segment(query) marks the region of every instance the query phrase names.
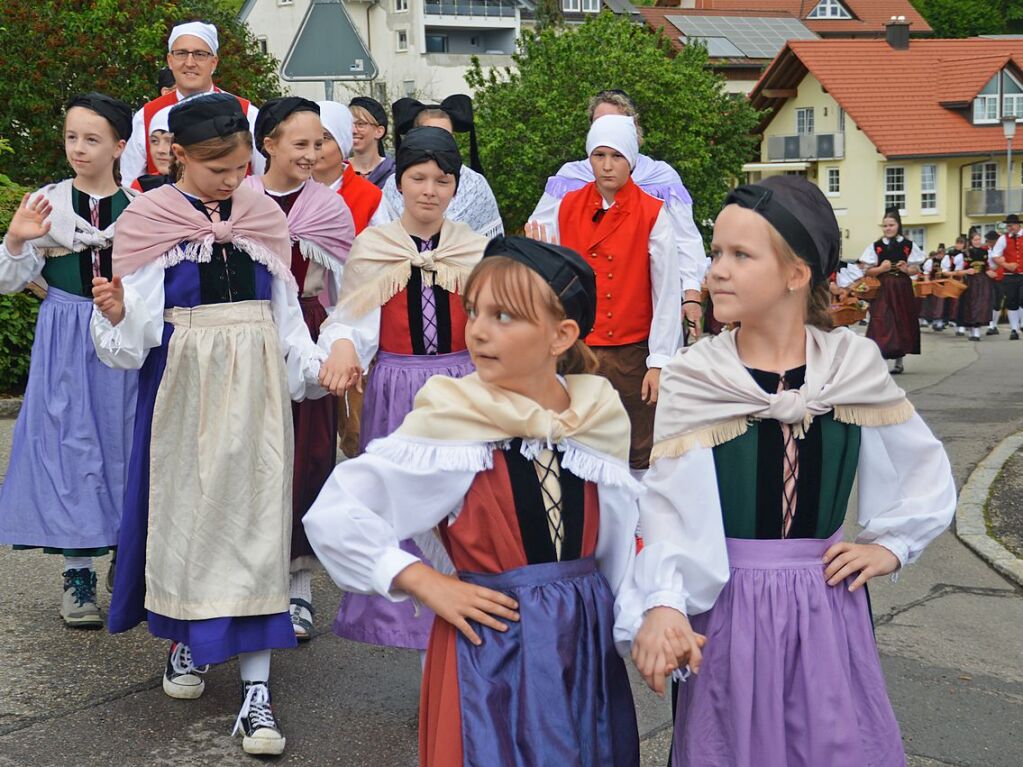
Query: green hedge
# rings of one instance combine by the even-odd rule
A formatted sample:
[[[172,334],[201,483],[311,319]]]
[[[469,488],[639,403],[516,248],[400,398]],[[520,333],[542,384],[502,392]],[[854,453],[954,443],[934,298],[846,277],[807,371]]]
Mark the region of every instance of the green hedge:
[[[27,380],[32,342],[33,343],[35,324],[40,302],[33,294],[25,292],[0,296],[0,394],[21,393]],[[0,183],[0,232],[4,232],[26,189],[17,186]]]

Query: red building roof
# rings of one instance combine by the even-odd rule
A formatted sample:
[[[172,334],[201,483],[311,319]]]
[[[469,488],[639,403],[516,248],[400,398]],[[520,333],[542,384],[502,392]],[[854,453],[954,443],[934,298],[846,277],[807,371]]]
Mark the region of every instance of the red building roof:
[[[884,36],[886,22],[893,16],[903,16],[910,23],[912,34],[928,34],[933,31],[909,0],[840,0],[853,18],[849,19],[818,19],[807,17],[818,4],[817,0],[695,0],[696,10],[711,11],[743,11],[746,15],[761,16],[766,11],[783,12],[804,22],[811,31],[822,36]],[[663,9],[683,14],[692,12],[677,7]]]

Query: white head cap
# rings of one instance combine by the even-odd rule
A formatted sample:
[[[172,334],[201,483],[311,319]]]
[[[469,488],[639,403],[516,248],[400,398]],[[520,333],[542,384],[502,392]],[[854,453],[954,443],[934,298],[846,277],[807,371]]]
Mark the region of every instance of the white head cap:
[[[635,168],[639,153],[638,136],[633,116],[617,115],[606,115],[599,118],[592,123],[587,136],[586,147],[587,155],[591,154],[598,147],[607,147],[617,151],[627,158],[631,169]]]
[[[350,111],[347,106],[333,101],[318,101],[321,122],[326,131],[330,133],[338,144],[343,156],[347,159],[352,151],[353,143],[353,119]]]
[[[168,51],[172,50],[175,42],[180,37],[184,35],[189,35],[197,37],[203,40],[214,54],[218,54],[219,42],[217,28],[213,25],[198,21],[194,21],[181,24],[173,27],[168,39]]]
[[[169,115],[171,110],[176,104],[162,108],[151,119],[148,132],[150,136],[157,131],[169,131]]]

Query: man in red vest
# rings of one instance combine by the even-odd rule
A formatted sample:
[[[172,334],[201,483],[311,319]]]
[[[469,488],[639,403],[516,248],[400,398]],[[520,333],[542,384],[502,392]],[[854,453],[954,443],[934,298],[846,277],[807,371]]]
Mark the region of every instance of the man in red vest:
[[[658,392],[660,369],[676,352],[681,342],[679,315],[682,297],[678,248],[671,222],[662,200],[643,192],[630,177],[638,158],[638,136],[633,117],[609,113],[592,122],[586,145],[595,180],[565,195],[543,218],[529,222],[526,235],[562,244],[579,252],[595,270],[598,302],[595,326],[585,340],[601,362],[599,373],[607,377],[619,393],[633,426],[629,465],[637,475],[647,468],[653,436],[654,410]]]
[[[1010,326],[1010,340],[1018,340],[1021,321],[1021,304],[1023,304],[1023,237],[1021,237],[1021,222],[1018,214],[1011,214],[1004,219],[1007,226],[1007,232],[1000,237],[991,252],[991,259],[997,267],[997,279],[1001,280],[1005,303]]]
[[[221,91],[214,86],[212,78],[219,61],[217,54],[219,44],[217,28],[211,24],[195,21],[173,27],[168,40],[167,64],[173,74],[176,87],[168,93],[147,103],[134,115],[131,136],[120,159],[120,170],[123,184],[127,186],[142,174],[156,174],[157,170],[150,151],[148,141],[150,122],[160,110],[192,96]],[[258,111],[248,100],[237,97],[253,131]],[[266,162],[254,145],[251,166],[253,174],[262,174]]]

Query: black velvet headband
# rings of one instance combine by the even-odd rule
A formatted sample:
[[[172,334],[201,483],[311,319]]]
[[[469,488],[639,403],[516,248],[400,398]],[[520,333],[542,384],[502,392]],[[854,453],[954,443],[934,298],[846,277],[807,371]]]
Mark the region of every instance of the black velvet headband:
[[[309,111],[319,115],[320,109],[316,103],[307,99],[299,97],[283,97],[268,101],[260,108],[254,127],[254,138],[256,149],[265,154],[263,147],[263,139],[271,133],[282,122],[295,112]]]
[[[414,127],[416,119],[422,111],[429,109],[438,109],[447,114],[452,123],[453,130],[457,133],[469,133],[470,143],[470,167],[479,173],[483,172],[479,156],[475,129],[473,105],[470,97],[463,94],[453,94],[436,105],[424,104],[412,98],[402,98],[392,104],[392,114],[394,121],[395,147],[400,148],[402,138]]]
[[[581,338],[585,338],[592,330],[595,321],[596,303],[596,284],[593,270],[578,253],[566,247],[517,236],[499,236],[492,239],[485,248],[483,257],[503,256],[521,263],[541,276],[558,297],[567,316],[579,325]]]
[[[174,136],[174,143],[187,146],[213,138],[222,137],[249,130],[250,126],[237,98],[231,94],[216,93],[190,98],[179,103],[171,109],[168,118],[168,129]]]
[[[110,123],[119,139],[126,140],[130,137],[132,130],[132,110],[126,103],[102,93],[92,92],[73,96],[68,103],[66,109],[69,110],[74,107],[81,107],[89,109],[104,118]]]

